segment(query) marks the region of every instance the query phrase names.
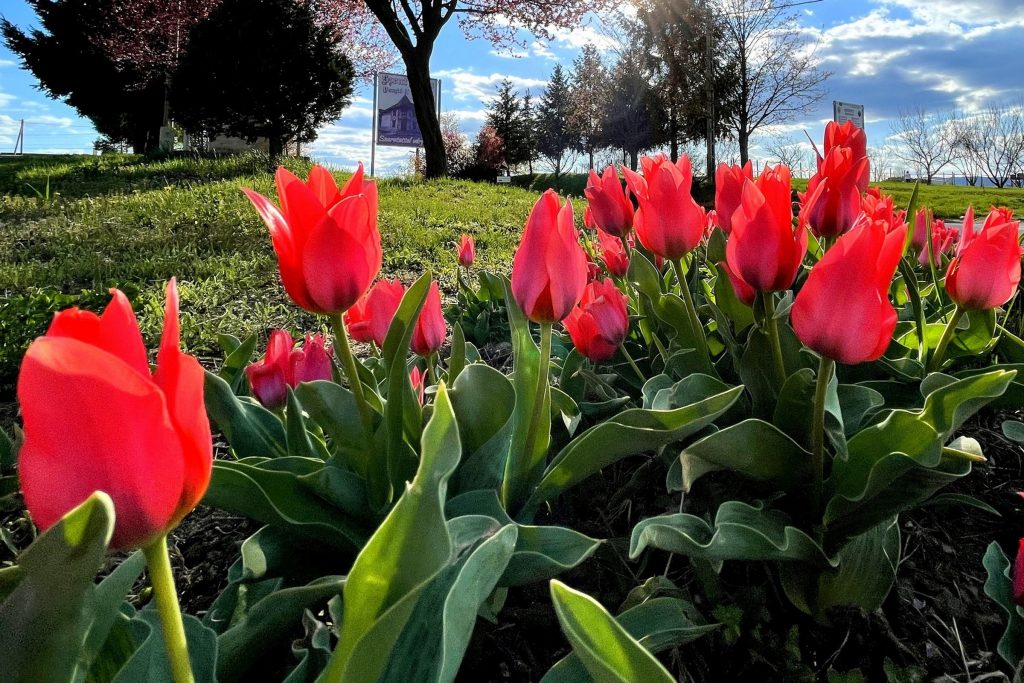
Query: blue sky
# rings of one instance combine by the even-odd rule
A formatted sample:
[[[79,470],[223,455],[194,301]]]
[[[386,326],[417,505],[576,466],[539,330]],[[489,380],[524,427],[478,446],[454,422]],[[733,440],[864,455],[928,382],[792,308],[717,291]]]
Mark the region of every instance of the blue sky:
[[[810,37],[820,40],[818,55],[822,67],[832,72],[819,112],[769,132],[772,136],[802,139],[804,128],[817,140],[824,122],[831,118],[832,99],[865,104],[870,144],[880,145],[888,133],[891,119],[902,109],[920,106],[933,111],[956,107],[967,111],[993,103],[1024,103],[1024,2],[1020,0],[824,0],[797,8],[802,25]],[[467,40],[453,21],[442,34],[431,65],[436,76],[442,79],[442,110],[455,112],[465,133],[474,134],[481,124],[486,101],[501,78],[510,77],[518,87],[539,93],[556,61],[568,65],[582,46],[591,40],[611,50],[607,36],[596,19],[593,24],[573,31],[560,31],[545,45],[525,35],[526,48],[496,49],[484,40]],[[20,69],[14,56],[0,45],[0,150],[13,149],[19,119],[27,120],[26,152],[89,151],[96,135],[87,121],[79,118],[71,108],[49,99],[36,89],[33,75]],[[336,122],[324,128],[309,150],[317,159],[345,169],[369,157],[372,94],[369,87],[361,87],[352,106]],[[23,0],[2,0],[0,12],[19,26],[31,25],[36,18]],[[389,148],[378,150],[379,169],[394,170],[408,157],[408,150]]]

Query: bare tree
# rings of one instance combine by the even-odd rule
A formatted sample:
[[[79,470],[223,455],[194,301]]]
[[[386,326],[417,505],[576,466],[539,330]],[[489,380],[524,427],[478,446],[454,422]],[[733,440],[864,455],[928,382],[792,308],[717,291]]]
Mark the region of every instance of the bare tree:
[[[732,126],[736,133],[741,163],[745,163],[749,156],[749,141],[752,135],[763,127],[790,121],[812,110],[824,95],[822,84],[832,74],[819,68],[815,43],[810,42],[801,28],[796,16],[774,0],[718,0],[718,10],[725,19],[727,39],[720,49],[727,51],[739,67],[734,105],[728,108]]]
[[[787,166],[795,173],[804,165],[807,160],[809,149],[805,144],[788,137],[779,135],[769,138],[765,143],[764,148],[770,160]]]
[[[879,183],[894,177],[898,175],[895,168],[892,165],[892,160],[896,155],[892,145],[886,144],[879,147],[871,147],[867,150],[870,161],[871,182]]]
[[[897,117],[891,124],[891,136],[897,143],[894,149],[895,156],[914,167],[919,173],[925,176],[926,183],[930,184],[935,176],[944,168],[951,164],[956,157],[959,144],[958,127],[949,114],[931,114],[919,107],[908,111],[900,111]]]
[[[958,118],[958,154],[974,172],[975,177],[982,175],[999,189],[1005,187],[1019,170],[1024,152],[1024,117],[1021,106],[1003,107],[993,105],[975,116]]]

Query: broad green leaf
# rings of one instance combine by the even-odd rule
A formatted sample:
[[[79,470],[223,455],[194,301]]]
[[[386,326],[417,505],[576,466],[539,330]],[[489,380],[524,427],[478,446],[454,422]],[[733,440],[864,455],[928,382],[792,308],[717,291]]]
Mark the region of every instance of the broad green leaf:
[[[114,528],[115,516],[113,502],[104,492],[95,492],[34,541],[18,558],[19,581],[0,604],[0,655],[4,680],[13,683],[37,683],[43,681],[68,681],[73,679],[80,650],[86,641],[91,616],[87,608],[94,591],[94,577],[101,566]],[[106,618],[105,614],[96,614],[97,618]]]
[[[461,448],[457,426],[447,391],[442,383],[436,395],[433,414],[423,433],[421,457],[416,475],[394,507],[360,553],[349,573],[344,592],[344,613],[337,647],[321,680],[328,682],[376,682],[386,666],[392,650],[415,607],[417,599],[429,583],[449,562],[452,552],[452,543],[443,513],[447,482],[458,464]]]
[[[737,333],[753,323],[753,310],[738,299],[727,275],[718,268],[718,274],[715,280],[714,288],[715,304],[732,322]]]
[[[1017,374],[1015,370],[996,370],[958,380],[932,392],[926,397],[921,419],[932,426],[944,441],[978,410],[1005,392]]]
[[[466,366],[466,342],[463,330],[460,323],[456,323],[453,328],[452,332],[449,357],[447,364],[447,384],[452,387],[456,380]]]
[[[257,342],[257,334],[253,334],[241,341],[231,335],[218,335],[218,341],[227,354],[218,375],[222,379],[229,385],[235,394],[239,393],[245,380],[244,368],[249,364]]]
[[[553,604],[562,629],[577,656],[595,683],[655,683],[659,682],[670,683],[676,681],[660,662],[619,624],[597,601],[585,594],[572,589],[556,580],[552,580],[550,585]]]
[[[953,372],[953,376],[959,379],[971,378],[986,374],[994,370],[1013,371],[1017,373],[1003,394],[991,400],[989,407],[996,409],[1003,409],[1018,410],[1024,403],[1024,364],[995,364],[977,368],[972,368]]]
[[[524,509],[524,514],[528,514],[543,502],[554,498],[568,488],[623,458],[656,449],[689,436],[711,423],[734,403],[742,392],[743,387],[735,387],[718,393],[708,395],[680,408],[665,411],[638,409],[626,410],[614,417],[587,430],[567,444],[552,461]],[[699,376],[694,376],[694,383],[702,382]]]
[[[1024,444],[1024,422],[1013,420],[1005,420],[1001,426],[1001,431],[1005,437],[1019,444]]]
[[[0,473],[8,471],[14,467],[17,460],[16,455],[15,440],[10,437],[3,429],[0,429]]]
[[[155,609],[146,609],[137,613],[131,621],[132,630],[136,638],[137,646],[130,658],[110,683],[135,683],[141,681],[148,683],[173,683],[159,616]],[[217,683],[216,673],[217,659],[217,638],[213,631],[202,625],[200,621],[191,615],[183,614],[183,620],[190,660],[196,683]]]
[[[289,456],[298,457],[325,459],[325,449],[317,449],[307,430],[303,413],[303,409],[298,400],[294,391],[288,387],[287,394],[286,436]]]
[[[75,681],[80,682],[96,668],[102,668],[103,663],[97,663],[97,659],[103,658],[106,643],[119,613],[119,607],[145,568],[145,559],[141,551],[136,551],[117,566],[93,591],[88,601],[87,611],[92,620],[89,625],[87,635],[80,651]]]
[[[984,589],[985,594],[997,603],[1007,615],[1007,624],[1006,629],[997,646],[998,653],[1010,666],[1016,668],[1024,659],[1024,610],[1016,604],[1013,598],[1013,586],[1012,565],[996,541],[989,544],[983,559],[983,564],[987,573]]]
[[[272,457],[288,455],[287,442],[284,427],[278,417],[251,399],[235,396],[227,382],[207,370],[205,374],[204,393],[206,408],[210,418],[224,435],[237,457]]]
[[[718,509],[713,526],[697,516],[681,513],[654,517],[642,520],[633,528],[629,556],[635,560],[648,546],[682,555],[715,561],[730,560],[757,560],[802,561],[821,567],[835,566],[836,560],[827,556],[820,546],[803,531],[791,525],[788,517],[780,512],[734,500],[723,503]]]
[[[715,432],[684,448],[680,455],[683,491],[689,491],[697,480],[708,473],[721,470],[731,470],[760,481],[771,481],[788,491],[805,483],[810,477],[811,454],[772,424],[757,419],[749,419]]]
[[[369,459],[365,453],[365,445],[361,437],[362,427],[355,399],[350,390],[333,382],[321,380],[301,384],[295,389],[295,394],[302,408],[309,416],[331,440],[331,451],[340,462],[348,466],[365,478]]]
[[[462,462],[453,482],[453,491],[467,491],[477,489],[500,489],[512,428],[512,418],[516,397],[512,383],[502,373],[484,364],[474,364],[466,367],[456,380],[449,394],[458,425],[463,452]]]

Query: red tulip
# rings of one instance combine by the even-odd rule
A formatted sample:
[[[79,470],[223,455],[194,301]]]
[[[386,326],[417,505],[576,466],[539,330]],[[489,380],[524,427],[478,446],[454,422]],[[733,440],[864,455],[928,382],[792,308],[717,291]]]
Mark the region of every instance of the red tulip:
[[[371,288],[356,304],[345,313],[344,322],[351,337],[357,341],[365,343],[373,342],[379,347],[383,347],[390,325],[406,291],[400,280],[379,280]]]
[[[705,222],[704,239],[710,238],[716,227],[720,229],[720,220],[716,211],[713,209],[708,211],[705,216]]]
[[[1024,538],[1019,540],[1018,549],[1014,564],[1012,576],[1013,578],[1013,597],[1014,601],[1017,605],[1024,606]]]
[[[926,235],[932,231],[933,227],[928,225],[929,210],[928,207],[922,206],[918,210],[915,216],[914,231],[911,241],[913,248],[919,252],[926,249]]]
[[[663,155],[641,158],[643,176],[624,168],[627,184],[640,204],[633,221],[640,242],[653,253],[669,260],[676,261],[694,249],[702,241],[706,221],[704,209],[695,202],[691,195],[692,171],[689,158],[684,155],[674,164]]]
[[[726,246],[726,255],[730,271],[757,291],[782,291],[788,289],[796,277],[807,249],[807,232],[802,227],[794,230],[791,197],[789,169],[782,165],[764,171],[756,181],[745,180],[740,205],[732,215],[732,230]]]
[[[900,226],[906,224],[906,210],[895,210],[893,197],[882,193],[879,188],[870,188],[861,200],[861,209],[873,222],[881,224],[887,232]]]
[[[588,269],[587,274],[587,282],[589,283],[599,278],[602,272],[600,266],[595,262],[591,260],[588,260],[587,265]]]
[[[594,362],[602,362],[611,358],[624,340],[628,331],[629,324],[626,298],[609,278],[588,284],[579,303],[564,320],[563,324],[570,336],[575,347],[586,357]]]
[[[411,348],[416,354],[426,358],[439,350],[445,341],[447,334],[447,326],[442,310],[438,284],[435,280],[430,286],[426,299],[416,322],[411,340]]]
[[[461,234],[460,241],[458,247],[458,261],[461,266],[468,269],[472,266],[475,260],[475,246],[473,238],[466,234]]]
[[[155,372],[151,374],[146,350],[129,301],[119,290],[112,290],[112,299],[102,316],[74,308],[57,313],[47,333],[30,344],[22,362],[17,389],[26,437],[19,456],[19,475],[26,505],[38,527],[45,530],[99,489],[107,493],[113,501],[117,515],[111,545],[112,549],[145,547],[175,526],[201,499],[209,484],[212,464],[212,438],[203,399],[204,371],[196,360],[179,349],[178,293],[173,278],[167,286],[164,324]]]
[[[410,381],[419,403],[422,407],[425,401],[425,397],[426,381],[427,377],[426,373],[422,372],[418,366],[414,366],[410,372]]]
[[[621,240],[603,231],[599,231],[598,235],[599,245],[601,256],[609,273],[614,276],[619,277],[625,276],[628,270],[630,262],[629,257]],[[632,243],[632,235],[628,239]]]
[[[614,165],[609,165],[600,177],[591,168],[587,185],[584,192],[588,202],[591,219],[599,230],[620,238],[632,229],[634,213],[633,205],[626,195]]]
[[[853,159],[857,167],[856,183],[860,193],[867,192],[869,180],[869,165],[867,159],[867,141],[865,131],[857,126],[850,120],[842,124],[830,121],[826,126],[824,136],[824,153],[826,158],[835,147],[845,147],[851,150]],[[819,153],[818,158],[819,172],[824,161],[823,157]],[[861,159],[865,160],[863,165],[858,164]]]
[[[270,409],[279,409],[287,403],[287,387],[295,388],[299,383],[317,380],[330,380],[332,376],[332,365],[323,337],[319,335],[306,335],[303,349],[296,349],[291,334],[286,330],[278,329],[271,332],[265,356],[261,361],[249,365],[245,370],[252,392],[261,404]]]
[[[941,219],[937,219],[932,222],[931,232],[932,238],[932,250],[933,262],[937,267],[941,262],[941,256],[951,250],[959,236],[959,231],[953,228],[947,228]],[[922,266],[928,267],[928,251],[926,247],[921,249],[917,259]]]
[[[791,321],[796,334],[804,344],[826,357],[842,363],[852,364],[875,360],[883,354],[888,346],[896,324],[896,313],[888,298],[890,284],[901,256],[906,227],[902,226],[887,233],[884,228],[862,215],[851,230],[839,238],[814,267],[797,295],[791,310]]]
[[[584,207],[583,218],[584,227],[591,230],[596,230],[597,228],[596,224],[594,221],[592,212],[589,205]]]
[[[280,205],[280,210],[263,196],[247,188],[243,188],[270,230],[283,284],[290,297],[301,307],[314,313],[337,314],[350,308],[366,291],[380,270],[382,257],[380,238],[377,226],[377,191],[374,183],[363,179],[362,165],[340,191],[332,175],[320,166],[311,168],[308,182],[303,182],[283,167],[279,167],[275,177]]]
[[[715,189],[715,211],[718,218],[718,226],[728,235],[732,228],[732,215],[740,205],[742,189],[746,180],[753,180],[753,171],[752,164],[749,160],[744,166],[735,165],[731,166],[721,163],[716,170]]]
[[[574,223],[572,208],[568,201],[561,209],[558,195],[548,189],[535,204],[526,223],[522,239],[514,257],[511,279],[511,286],[514,298],[529,319],[535,322],[557,322],[563,319],[580,299],[587,282],[587,257],[579,243],[579,236]]]
[[[834,147],[819,164],[819,171],[808,181],[807,192],[801,195],[801,218],[818,237],[835,237],[849,231],[861,210],[859,178],[867,163],[867,158],[855,159],[852,151],[846,147]]]
[[[1007,220],[1013,215],[1006,210],[992,210],[979,232],[974,230],[973,208],[969,208],[965,217],[963,229],[955,257],[951,261],[946,272],[945,287],[951,299],[961,308],[979,310],[994,308],[1005,304],[1014,294],[1020,281],[1022,251],[1019,242],[1019,222]]]
[[[748,307],[753,306],[756,296],[757,291],[741,278],[732,271],[726,261],[722,261],[718,263],[720,269],[728,278],[732,287],[733,291],[738,299]]]

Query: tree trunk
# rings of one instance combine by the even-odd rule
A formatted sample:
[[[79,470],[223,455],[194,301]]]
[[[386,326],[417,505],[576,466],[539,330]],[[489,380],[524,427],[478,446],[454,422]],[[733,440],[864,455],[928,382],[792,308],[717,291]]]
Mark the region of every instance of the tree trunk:
[[[594,147],[588,148],[589,162],[589,168],[594,170]]]
[[[638,161],[639,151],[628,150],[629,160],[629,164],[632,171],[637,171],[638,165]]]
[[[741,166],[746,164],[749,158],[749,133],[746,129],[746,125],[741,125],[737,132],[737,137],[739,148]]]
[[[670,158],[673,163],[678,162],[679,153],[678,130],[678,123],[677,116],[674,106],[669,113],[669,126],[670,148]]]
[[[425,157],[425,178],[444,177],[447,173],[447,162],[445,146],[433,93],[430,85],[429,50],[417,48],[411,51],[403,53],[403,60],[405,64],[417,120],[422,137]]]

